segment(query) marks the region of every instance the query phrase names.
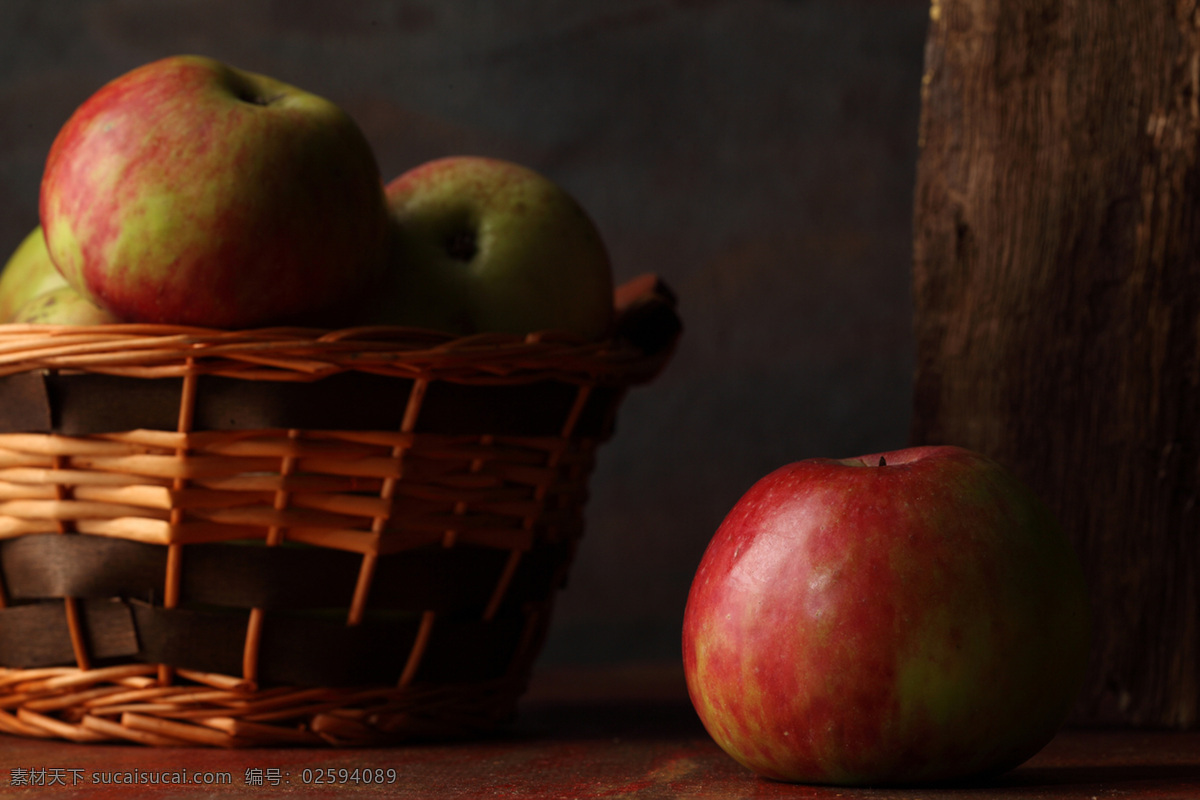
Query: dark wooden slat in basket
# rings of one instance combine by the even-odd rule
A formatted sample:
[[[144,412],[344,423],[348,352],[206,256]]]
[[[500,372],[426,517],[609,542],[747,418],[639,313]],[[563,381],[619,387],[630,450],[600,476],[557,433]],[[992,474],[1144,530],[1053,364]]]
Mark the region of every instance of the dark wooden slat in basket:
[[[58,601],[10,607],[0,611],[0,659],[5,667],[24,668],[75,664],[75,655],[69,633],[64,604]],[[135,657],[139,651],[138,640],[130,608],[122,602],[94,600],[82,603],[83,621],[91,654],[97,660]]]
[[[361,563],[360,555],[322,548],[216,544],[189,545],[181,576],[181,602],[238,608],[291,609],[343,608],[350,604]],[[0,542],[0,570],[9,599],[19,601],[69,597],[92,598],[131,598],[161,602],[167,553],[165,547],[113,538],[80,535],[34,534]],[[379,556],[368,608],[420,612],[481,614],[508,559],[508,551],[463,545],[452,548],[427,547]],[[541,544],[525,555],[511,583],[506,602],[514,605],[551,595],[556,566],[564,561],[563,545]],[[0,646],[0,667],[9,665]]]
[[[412,380],[368,373],[342,372],[310,382],[255,381],[209,375],[199,377],[192,430],[306,429],[311,430],[398,431],[412,386]],[[45,370],[0,377],[0,432],[50,432],[73,436],[141,429],[177,430],[182,378],[138,378],[86,373],[58,374]],[[414,432],[459,435],[558,436],[579,390],[571,383],[546,380],[523,384],[485,385],[432,381]],[[573,431],[578,436],[591,437],[607,435],[608,410],[619,397],[619,387],[597,386]]]
[[[267,615],[259,650],[258,673],[262,685],[352,686],[395,683],[419,629],[419,614],[392,614],[351,627],[315,614],[280,613]],[[83,602],[85,635],[97,661],[135,661],[170,664],[176,667],[232,676],[240,675],[248,612],[161,608],[139,601],[92,600]],[[440,683],[483,681],[503,677],[521,640],[526,621],[522,613],[508,613],[489,620],[443,617],[432,633],[418,678],[433,676]],[[73,664],[74,656],[61,601],[44,601],[0,610],[0,649],[7,664],[23,669]]]
[[[162,597],[167,550],[159,546],[93,536],[67,536],[55,533],[22,536],[0,542],[0,569],[7,597],[16,601],[65,597],[100,598],[131,596],[145,598]]]
[[[23,372],[0,378],[0,432],[48,432],[53,429],[52,408],[45,378],[43,372]]]
[[[258,671],[261,684],[346,686],[396,683],[419,627],[419,615],[404,615],[390,620],[368,620],[355,627],[302,615],[268,615],[260,645]],[[131,602],[142,645],[141,660],[229,675],[240,674],[247,614],[204,612],[163,608]],[[489,620],[445,618],[433,629],[421,670],[441,683],[490,680],[503,675],[519,642],[525,618],[511,614]]]

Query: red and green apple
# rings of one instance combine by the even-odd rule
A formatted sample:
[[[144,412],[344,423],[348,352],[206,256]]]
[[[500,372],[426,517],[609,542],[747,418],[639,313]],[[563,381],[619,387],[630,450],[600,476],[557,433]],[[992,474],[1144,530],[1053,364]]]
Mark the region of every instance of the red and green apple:
[[[700,718],[717,743],[741,764],[774,779],[819,784],[878,785],[949,781],[998,774],[1027,760],[1052,738],[1071,710],[1088,660],[1088,600],[1079,559],[1051,512],[1026,485],[992,459],[958,447],[925,447],[842,460],[811,459],[787,465],[760,479],[734,506],[707,547],[689,592],[683,626],[683,657],[689,692]]]
[[[325,308],[358,291],[385,265],[387,212],[380,173],[371,147],[352,117],[334,103],[274,79],[199,56],[173,56],[137,68],[104,85],[75,111],[53,141],[41,183],[40,216],[51,258],[71,286],[88,300],[128,321],[235,328],[317,318]]]

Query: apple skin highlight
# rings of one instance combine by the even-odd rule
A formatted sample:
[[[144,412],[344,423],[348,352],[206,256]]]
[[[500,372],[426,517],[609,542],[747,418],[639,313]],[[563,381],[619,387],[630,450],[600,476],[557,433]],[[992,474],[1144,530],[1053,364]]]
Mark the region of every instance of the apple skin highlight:
[[[940,782],[998,774],[1027,760],[1049,741],[1066,718],[1080,686],[1088,657],[1088,600],[1078,559],[1053,517],[1029,489],[994,462],[964,449],[916,448],[846,460],[812,459],[785,466],[756,483],[725,518],[703,557],[688,598],[683,629],[683,657],[690,695],[702,722],[718,744],[742,764],[772,779],[820,784],[887,785]]]

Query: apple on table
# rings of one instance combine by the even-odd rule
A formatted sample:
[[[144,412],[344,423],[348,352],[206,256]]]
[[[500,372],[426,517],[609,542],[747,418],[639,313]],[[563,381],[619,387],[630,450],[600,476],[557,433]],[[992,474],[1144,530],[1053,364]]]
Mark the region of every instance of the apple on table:
[[[490,332],[522,334],[548,330],[568,332],[588,341],[609,334],[613,323],[613,278],[608,254],[597,227],[578,202],[558,184],[530,168],[501,159],[476,156],[449,156],[421,164],[386,184],[386,192],[392,223],[390,264],[387,274],[360,311],[362,324],[401,325],[429,328],[459,335]]]
[[[93,303],[128,321],[233,328],[257,326],[295,319],[316,320],[322,310],[355,293],[384,267],[387,243],[387,206],[374,153],[355,121],[334,103],[279,81],[199,56],[175,56],[148,63],[110,81],[85,101],[64,124],[52,144],[41,183],[39,208],[49,253],[70,286]]]
[[[787,465],[762,478],[740,499],[717,530],[700,563],[687,600],[683,628],[683,657],[689,692],[699,716],[717,743],[739,762],[773,779],[820,784],[883,785],[940,782],[998,774],[1023,762],[1043,747],[1065,721],[1080,687],[1088,657],[1088,600],[1079,559],[1052,514],[1030,489],[993,460],[960,447],[923,447],[846,460],[810,459]]]

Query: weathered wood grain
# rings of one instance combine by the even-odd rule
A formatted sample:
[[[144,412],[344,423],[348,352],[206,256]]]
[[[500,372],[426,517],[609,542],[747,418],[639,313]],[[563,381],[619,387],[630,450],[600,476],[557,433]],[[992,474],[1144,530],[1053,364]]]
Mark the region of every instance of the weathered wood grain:
[[[1053,504],[1081,551],[1093,594],[1095,625],[1094,663],[1077,715],[1080,721],[1188,728],[1200,722],[1200,404],[1200,164],[1200,11],[1195,0],[1147,3],[1142,0],[933,0],[926,55],[915,210],[914,296],[918,350],[912,435],[916,442],[952,442],[984,451],[1015,468]]]

